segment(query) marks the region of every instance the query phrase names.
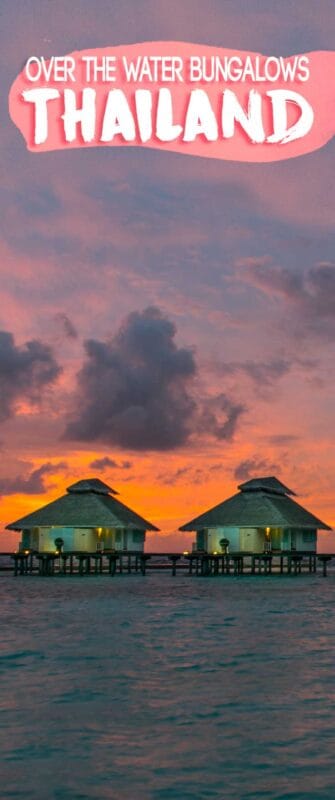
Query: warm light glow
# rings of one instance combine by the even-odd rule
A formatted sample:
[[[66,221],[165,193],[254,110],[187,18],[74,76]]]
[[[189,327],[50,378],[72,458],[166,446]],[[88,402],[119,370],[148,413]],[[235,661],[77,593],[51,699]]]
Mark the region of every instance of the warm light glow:
[[[24,550],[24,554],[27,555],[31,552],[28,550]]]
[[[270,535],[270,529],[271,531],[270,527],[266,527],[265,532],[266,530],[266,536],[269,537]]]
[[[217,551],[213,551],[213,555],[217,555],[218,554]]]
[[[125,482],[121,471],[114,482],[115,487],[120,493],[121,501],[160,528],[160,533],[148,531],[146,539],[146,552],[182,552],[186,550],[192,553],[193,532],[179,533],[178,527],[236,492],[236,480],[234,476],[234,465],[248,458],[250,454],[247,444],[237,446],[232,455],[230,465],[213,470],[212,466],[220,463],[220,454],[214,446],[211,451],[192,453],[192,460],[187,452],[166,454],[166,474],[175,476],[181,468],[187,467],[192,475],[192,470],[203,468],[203,480],[198,484],[195,493],[194,485],[183,478],[177,479],[173,487],[157,479],[157,456],[137,454],[133,461],[133,470]],[[79,479],[91,474],[90,462],[101,457],[101,450],[77,451],[64,451],[62,443],[61,455],[68,459],[68,470],[57,473],[48,491],[39,497],[22,493],[2,498],[2,520],[7,524],[35,511],[39,507],[66,494],[66,488],[75,478]],[[305,503],[308,510],[335,527],[333,496],[330,489],[319,484],[315,487],[307,482],[308,497]],[[2,530],[2,549],[10,551],[16,548],[23,552],[18,546],[21,537],[19,533]],[[327,553],[335,548],[335,533],[320,532],[319,537],[320,547]],[[34,468],[41,467],[46,460],[36,451],[34,455]],[[322,459],[327,468],[331,470],[331,462],[328,458],[328,450],[322,449]],[[312,460],[320,457],[319,442],[308,456]],[[94,528],[97,541],[101,541],[107,532],[103,526],[98,539],[98,528]],[[264,525],[263,534],[265,541],[269,543],[274,531],[271,526],[269,538]],[[51,527],[51,539],[60,533],[60,526]],[[291,481],[288,471],[286,483],[297,489],[294,476]],[[39,534],[41,547],[47,536],[42,527]],[[122,460],[132,454],[116,451],[116,455]],[[60,455],[55,454],[54,461],[58,463]],[[108,484],[113,485],[113,479],[107,480]],[[266,456],[273,458],[267,451]],[[224,477],[224,489],[221,485]],[[222,547],[223,555],[226,548]]]
[[[189,553],[188,549],[187,551],[186,549],[184,552],[183,550],[183,555],[188,555]]]

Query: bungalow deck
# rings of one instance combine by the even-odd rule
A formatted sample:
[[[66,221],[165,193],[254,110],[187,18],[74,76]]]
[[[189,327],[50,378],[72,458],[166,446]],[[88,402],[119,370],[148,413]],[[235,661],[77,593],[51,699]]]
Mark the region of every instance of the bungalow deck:
[[[99,575],[113,576],[124,573],[145,575],[149,571],[171,570],[172,577],[179,573],[203,577],[257,575],[300,575],[304,573],[314,574],[320,572],[326,578],[328,564],[335,558],[335,554],[319,554],[311,552],[299,552],[285,551],[279,552],[249,553],[211,554],[196,552],[186,554],[176,553],[143,553],[132,551],[94,552],[81,552],[77,551],[61,553],[24,551],[13,553],[0,553],[0,572],[8,572],[16,576],[59,576],[76,575],[80,576]]]

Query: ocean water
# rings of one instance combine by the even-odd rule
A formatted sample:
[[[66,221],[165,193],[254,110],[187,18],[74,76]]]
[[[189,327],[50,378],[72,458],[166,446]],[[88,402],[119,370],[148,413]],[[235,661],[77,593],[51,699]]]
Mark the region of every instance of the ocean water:
[[[202,578],[151,574],[109,577],[0,577],[1,651],[0,695],[1,707],[1,800],[9,798],[71,800],[90,798],[118,800],[256,800],[332,800],[335,796],[335,576],[257,576]]]

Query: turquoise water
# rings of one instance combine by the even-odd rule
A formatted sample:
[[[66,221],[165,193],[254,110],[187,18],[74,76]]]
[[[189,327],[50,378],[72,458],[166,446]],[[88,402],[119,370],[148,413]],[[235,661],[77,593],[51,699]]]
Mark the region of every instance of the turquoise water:
[[[1,771],[0,798],[68,799],[91,798],[118,800],[197,800],[217,797],[221,800],[321,800],[335,798],[335,576],[200,578],[151,574],[143,576],[41,578],[0,576],[1,622]]]

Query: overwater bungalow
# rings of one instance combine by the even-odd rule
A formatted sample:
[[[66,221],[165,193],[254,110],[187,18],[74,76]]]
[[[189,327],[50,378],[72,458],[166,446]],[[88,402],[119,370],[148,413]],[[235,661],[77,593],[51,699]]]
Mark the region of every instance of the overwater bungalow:
[[[196,531],[196,539],[194,549],[210,553],[219,552],[244,552],[257,553],[276,551],[316,552],[318,530],[331,530],[331,528],[291,498],[296,494],[275,477],[263,477],[250,480],[238,486],[239,492],[182,526],[180,531]]]
[[[26,516],[7,525],[7,529],[22,532],[20,550],[29,549],[39,552],[49,552],[61,547],[64,552],[69,551],[93,552],[97,550],[131,550],[143,553],[146,530],[158,531],[156,527],[115,498],[118,493],[99,479],[92,478],[79,481],[68,487],[66,494]]]

